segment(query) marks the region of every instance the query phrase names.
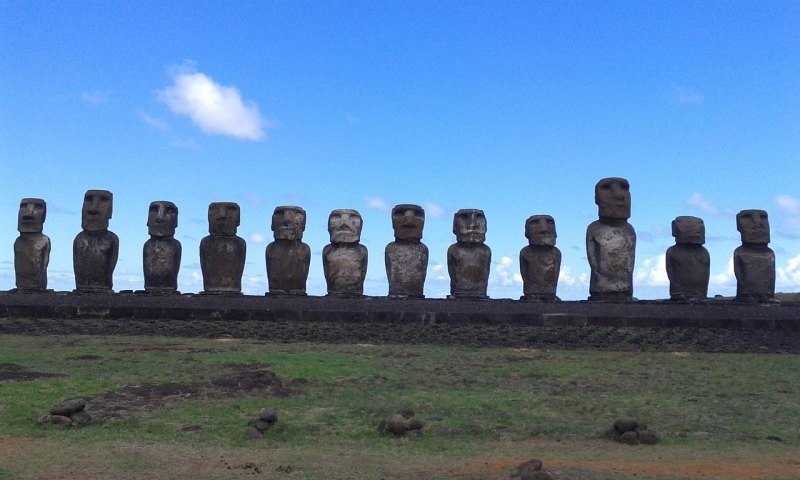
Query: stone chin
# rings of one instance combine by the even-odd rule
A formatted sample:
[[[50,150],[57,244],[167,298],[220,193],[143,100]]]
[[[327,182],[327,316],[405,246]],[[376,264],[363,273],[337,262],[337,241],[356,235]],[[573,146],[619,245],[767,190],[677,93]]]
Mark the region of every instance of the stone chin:
[[[395,236],[396,240],[421,240],[422,236],[422,228],[418,226],[414,226],[412,227],[401,227],[395,228]]]
[[[331,232],[330,239],[331,243],[360,243],[360,234],[359,234],[348,229],[346,230],[336,230]]]
[[[170,237],[174,236],[176,228],[174,227],[163,225],[152,225],[148,227],[148,235],[156,237]]]
[[[108,229],[109,223],[107,219],[84,219],[82,222],[82,228],[84,231],[95,232],[104,231]]]
[[[629,219],[631,215],[629,206],[623,205],[600,205],[598,215],[601,218],[607,218],[614,219],[625,220]]]
[[[277,240],[298,240],[302,239],[302,232],[298,228],[292,227],[280,227],[274,230],[274,238]]]
[[[27,221],[21,220],[18,224],[18,232],[23,233],[41,233],[43,230],[43,223],[36,221]]]
[[[530,244],[537,246],[555,246],[556,242],[556,236],[549,234],[535,234],[531,239]]]

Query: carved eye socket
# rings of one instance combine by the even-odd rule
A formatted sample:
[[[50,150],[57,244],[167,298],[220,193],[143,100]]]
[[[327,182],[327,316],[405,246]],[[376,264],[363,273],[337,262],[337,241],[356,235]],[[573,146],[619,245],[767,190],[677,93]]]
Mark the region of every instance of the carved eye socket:
[[[158,211],[158,206],[156,205],[152,205],[151,207],[150,205],[149,212],[152,213],[157,213]]]
[[[476,219],[481,220],[485,220],[485,215],[481,213],[477,214],[476,215]]]
[[[549,219],[548,217],[547,222],[550,225],[554,225],[554,219]]]
[[[177,214],[177,209],[173,207],[169,207],[166,209],[166,213],[172,215]]]

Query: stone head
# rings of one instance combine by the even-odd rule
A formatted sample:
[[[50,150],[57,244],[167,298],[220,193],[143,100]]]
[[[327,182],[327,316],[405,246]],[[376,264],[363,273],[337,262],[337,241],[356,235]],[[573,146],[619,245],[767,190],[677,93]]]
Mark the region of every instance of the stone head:
[[[306,224],[306,213],[304,209],[298,206],[277,206],[273,213],[271,223],[271,228],[274,233],[275,240],[302,240]]]
[[[543,246],[555,246],[557,236],[555,222],[552,216],[548,215],[533,215],[527,219],[525,226],[525,235],[528,239],[530,245]]]
[[[483,211],[479,209],[461,209],[454,214],[453,231],[456,236],[458,242],[477,243],[484,243],[485,237],[487,230],[487,222]]]
[[[209,204],[208,212],[209,232],[212,235],[227,236],[232,236],[236,235],[237,229],[240,223],[240,210],[239,205],[233,202],[215,202]]]
[[[421,240],[425,221],[425,213],[423,208],[417,205],[411,204],[398,204],[392,210],[392,224],[394,231],[395,240]]]
[[[328,228],[331,243],[359,243],[363,224],[362,218],[360,214],[357,210],[349,209],[339,209],[331,211],[328,221]]]
[[[705,227],[702,219],[694,216],[677,216],[672,222],[672,236],[675,237],[677,244],[684,244],[703,245],[705,242]]]
[[[178,226],[178,208],[173,202],[165,201],[152,201],[149,207],[147,224],[149,235],[159,237],[170,237],[174,236],[176,227]]]
[[[631,200],[628,179],[615,177],[601,179],[595,186],[595,202],[598,206],[598,215],[602,218],[621,219],[626,220],[630,218]]]
[[[82,229],[88,231],[102,231],[107,230],[109,221],[112,217],[113,205],[113,193],[107,190],[89,190],[85,193],[82,210]]]
[[[770,241],[770,233],[768,215],[765,210],[760,210],[755,209],[751,210],[743,210],[738,213],[736,217],[737,223],[737,229],[741,235],[741,239],[742,243],[761,244],[767,245]]]
[[[23,198],[20,202],[20,206],[18,216],[18,231],[21,233],[39,233],[43,231],[43,226],[46,216],[46,203],[43,199],[37,198]]]

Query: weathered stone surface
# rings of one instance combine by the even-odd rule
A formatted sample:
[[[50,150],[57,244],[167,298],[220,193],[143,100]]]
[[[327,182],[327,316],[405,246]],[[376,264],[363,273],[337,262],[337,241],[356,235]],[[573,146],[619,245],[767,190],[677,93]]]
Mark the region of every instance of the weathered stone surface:
[[[17,289],[27,291],[42,291],[47,289],[47,269],[51,247],[50,239],[42,233],[46,214],[46,202],[39,198],[22,198],[18,214],[18,230],[20,234],[14,244],[14,263]]]
[[[259,412],[259,419],[260,419],[266,422],[272,423],[276,422],[278,418],[275,410],[267,408],[262,408]]]
[[[325,246],[322,253],[324,274],[326,279],[328,296],[363,296],[363,286],[367,271],[368,257],[367,248],[359,243],[363,222],[359,212],[351,209],[339,209],[331,212],[328,222],[328,228],[331,243]]]
[[[551,480],[552,476],[547,471],[543,470],[543,466],[541,461],[537,459],[532,459],[519,465],[515,473],[510,476],[519,480]]]
[[[619,419],[615,421],[613,426],[616,431],[620,434],[631,431],[635,431],[639,428],[639,424],[638,420],[634,419]]]
[[[407,429],[407,419],[399,414],[394,414],[390,419],[387,424],[387,430],[391,433],[398,436],[404,435]]]
[[[85,195],[82,210],[82,225],[83,231],[77,235],[73,243],[73,263],[76,285],[76,293],[108,293],[112,291],[113,285],[113,272],[117,262],[119,247],[119,239],[114,233],[108,230],[108,225],[113,209],[113,194],[106,190],[88,190]]]
[[[612,177],[600,180],[595,186],[595,202],[598,206],[599,219],[588,226],[586,237],[586,249],[591,271],[589,301],[617,301],[622,302],[631,301],[633,297],[633,289],[632,284],[635,259],[636,235],[634,229],[627,221],[630,216],[631,199],[628,180],[621,178]]]
[[[421,241],[425,218],[425,213],[423,208],[417,205],[409,204],[401,204],[395,206],[392,211],[392,225],[394,230],[395,240],[387,245],[385,251],[385,264],[389,286],[389,296],[400,298],[424,298],[424,284],[426,277],[429,254],[427,246]]]
[[[454,215],[453,228],[457,241],[448,248],[447,255],[448,272],[450,277],[451,291],[449,298],[462,299],[486,299],[491,260],[491,249],[484,243],[487,230],[487,222],[483,211],[478,209],[461,209]]]
[[[555,246],[557,234],[553,217],[549,215],[535,215],[528,218],[525,225],[525,235],[530,244],[520,251],[520,271],[523,281],[523,300],[542,302],[553,302],[558,300],[556,294],[562,256],[560,250]]]
[[[627,431],[620,435],[620,441],[625,444],[634,445],[639,443],[639,434],[635,431]]]
[[[768,246],[770,239],[770,232],[767,212],[763,210],[742,210],[737,215],[737,229],[741,234],[742,245],[734,250],[734,271],[737,281],[737,290],[736,299],[743,302],[764,303],[772,301],[774,297],[775,287],[775,254]]]
[[[204,294],[241,294],[241,282],[246,256],[246,241],[236,235],[240,220],[240,210],[238,204],[231,202],[214,202],[209,205],[208,213],[209,227],[209,235],[202,239],[200,245],[200,260],[203,279]]]
[[[676,245],[670,246],[666,253],[666,269],[670,284],[670,299],[679,301],[692,300],[701,300],[707,297],[710,274],[710,255],[703,245],[705,241],[705,227],[702,219],[691,216],[678,216],[672,223],[672,234],[676,241]]]
[[[252,426],[247,426],[244,433],[246,438],[255,439],[262,438],[263,435],[261,431],[259,431],[256,427]]]
[[[642,430],[638,432],[638,439],[641,444],[650,445],[654,445],[658,443],[659,439],[656,433],[652,431],[646,430]]]
[[[275,240],[267,246],[265,254],[267,274],[270,294],[305,295],[311,256],[310,247],[302,241],[306,223],[306,211],[299,206],[280,206],[275,208],[272,218],[271,225]]]
[[[154,201],[149,205],[147,226],[150,239],[144,244],[143,253],[144,286],[146,291],[156,293],[177,293],[177,280],[180,267],[182,248],[181,243],[174,238],[175,230],[178,224],[178,208],[174,203],[167,201]]]
[[[76,398],[72,399],[65,400],[51,407],[50,412],[53,415],[69,416],[74,413],[81,411],[86,407],[86,403],[85,399],[81,398]]]
[[[69,416],[75,425],[82,426],[89,426],[92,422],[92,418],[85,410],[81,410],[70,415]]]
[[[271,426],[271,422],[264,421],[264,420],[259,419],[255,421],[253,426],[261,432],[264,432],[268,430]]]
[[[69,416],[55,415],[51,415],[50,420],[52,424],[58,427],[67,427],[72,426],[73,423]]]

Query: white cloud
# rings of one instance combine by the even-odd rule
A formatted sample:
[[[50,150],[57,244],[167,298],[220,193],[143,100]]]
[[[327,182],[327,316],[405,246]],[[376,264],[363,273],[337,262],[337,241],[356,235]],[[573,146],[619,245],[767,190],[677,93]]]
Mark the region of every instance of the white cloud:
[[[686,201],[687,205],[696,209],[704,213],[711,215],[715,215],[719,214],[719,209],[715,206],[709,201],[704,198],[700,193],[694,192]]]
[[[445,265],[444,264],[436,263],[431,269],[432,276],[435,280],[440,282],[449,280],[449,274]]]
[[[110,91],[105,91],[96,90],[90,91],[81,92],[80,97],[83,101],[90,105],[94,106],[98,106],[107,103],[110,97]]]
[[[776,285],[782,288],[795,288],[800,287],[800,253],[798,255],[790,259],[787,263],[785,267],[778,267],[776,270]]]
[[[495,275],[492,279],[498,282],[503,286],[511,286],[516,284],[520,285],[523,283],[521,275],[518,272],[519,269],[514,269],[514,261],[509,256],[503,256],[498,264],[495,265]]]
[[[165,121],[157,119],[147,114],[147,113],[140,109],[136,112],[141,121],[147,125],[155,129],[163,131],[167,131],[171,128],[169,123]]]
[[[260,141],[265,138],[264,129],[270,126],[266,120],[262,118],[257,105],[251,101],[244,101],[236,87],[221,85],[205,74],[196,70],[193,64],[187,63],[172,74],[173,85],[157,92],[157,99],[166,105],[176,114],[188,117],[205,133],[229,136],[242,140]]]
[[[426,213],[426,216],[431,218],[438,219],[444,218],[446,212],[444,208],[432,202],[429,201],[424,204],[424,208]]]
[[[585,272],[580,273],[577,277],[573,275],[570,266],[563,266],[560,270],[559,275],[558,284],[563,285],[569,287],[580,286],[584,286],[588,287],[589,283],[589,275]]]
[[[253,243],[258,244],[262,244],[266,243],[267,239],[263,234],[259,233],[252,233],[249,237],[250,242]]]
[[[704,96],[701,94],[691,89],[684,87],[678,87],[673,90],[672,100],[679,105],[701,105],[704,101]]]
[[[634,273],[634,281],[645,286],[656,287],[669,286],[669,280],[666,272],[665,261],[666,253],[647,258],[640,262]]]
[[[723,287],[727,287],[736,286],[736,281],[735,277],[734,268],[733,257],[731,256],[728,261],[726,265],[726,269],[722,272],[716,274],[712,274],[710,278],[709,284],[715,286]]]
[[[371,209],[382,211],[389,211],[392,209],[387,202],[383,198],[377,197],[365,196],[364,201],[367,207]]]

